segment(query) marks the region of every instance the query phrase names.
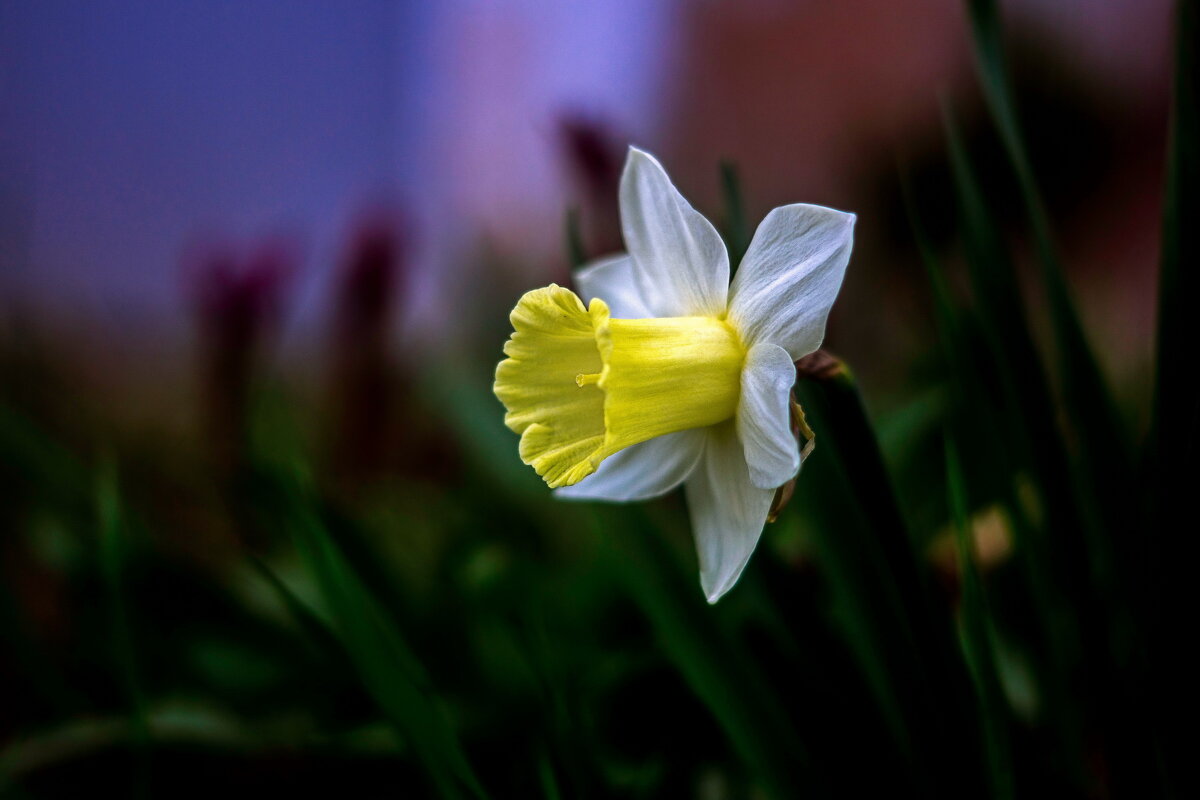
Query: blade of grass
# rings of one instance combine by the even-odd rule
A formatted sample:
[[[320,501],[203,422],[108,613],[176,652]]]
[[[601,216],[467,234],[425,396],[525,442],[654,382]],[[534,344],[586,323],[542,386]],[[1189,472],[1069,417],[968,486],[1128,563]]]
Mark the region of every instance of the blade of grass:
[[[924,683],[914,676],[913,655],[916,646],[906,624],[893,620],[901,604],[859,506],[844,488],[849,484],[840,461],[830,455],[830,448],[822,442],[802,471],[806,473],[791,504],[804,504],[806,492],[819,497],[824,506],[811,505],[817,523],[814,544],[816,560],[830,587],[829,610],[833,623],[855,657],[896,748],[911,767],[910,777],[916,785],[924,779],[923,764],[914,751],[925,744],[925,736],[916,735],[908,722],[913,711],[905,701],[904,685]],[[824,432],[817,406],[803,389],[799,394],[811,422]],[[927,794],[928,786],[921,785],[919,794]]]
[[[1045,496],[1051,526],[1075,546],[1082,527],[1073,501],[1075,493],[1068,480],[1071,473],[1063,439],[1055,423],[1055,403],[1041,365],[1041,360],[1032,339],[1013,264],[982,193],[950,107],[944,107],[944,123],[956,197],[961,212],[964,247],[976,306],[1000,372],[1006,410],[1012,417],[1008,427],[1014,443],[1020,447],[1022,464],[1037,473],[1037,482]],[[1077,549],[1070,556],[1077,561]]]
[[[571,269],[577,269],[583,266],[587,260],[587,250],[584,244],[580,226],[580,217],[578,209],[572,208],[566,212],[564,224],[564,232],[566,248]]]
[[[556,652],[556,643],[546,628],[545,592],[539,592],[527,610],[511,622],[512,638],[526,657],[546,714],[547,738],[543,753],[544,767],[558,787],[558,774],[571,797],[583,800],[602,793],[603,780],[595,762],[596,755],[584,732],[586,711],[580,707],[576,688],[571,686],[571,677],[561,651]]]
[[[1027,372],[1015,377],[1012,370],[995,367],[1003,349],[998,340],[1003,338],[1026,359],[1035,358],[1024,324],[1023,312],[1015,295],[1015,287],[1003,284],[1004,267],[997,265],[981,270],[977,260],[973,262],[975,283],[989,299],[979,304],[991,319],[990,325],[982,322],[970,309],[956,310],[945,276],[945,269],[934,252],[902,174],[901,181],[908,218],[933,297],[939,344],[951,378],[950,385],[958,409],[969,412],[982,444],[1003,473],[999,491],[1011,516],[1024,518],[1023,506],[1017,494],[1015,477],[1034,457],[1028,452],[1034,449],[1025,425],[1010,431],[1013,421],[1025,418],[1022,408],[1039,409],[1049,398],[1034,364],[1024,361]],[[1031,590],[1041,607],[1056,603],[1052,577],[1043,543],[1035,538],[1028,524],[1014,526],[1018,534],[1017,546],[1022,554]],[[972,346],[972,329],[990,329],[991,359]],[[985,250],[992,238],[988,231],[981,231],[972,236],[977,252]],[[970,199],[974,194],[968,165],[963,162],[962,191]],[[1023,399],[1017,381],[1021,380],[1030,397]],[[1045,640],[1057,639],[1054,633],[1043,629]],[[1003,389],[998,393],[992,389],[997,377]],[[1048,436],[1055,431],[1040,429],[1040,434]],[[951,142],[957,146],[956,134]]]
[[[959,366],[962,362],[951,354],[953,345],[961,341],[958,335],[958,318],[953,297],[924,226],[919,217],[911,183],[904,165],[897,164],[897,173],[905,211],[932,294],[935,322],[939,340],[948,364]]]
[[[1163,217],[1154,408],[1154,427],[1160,472],[1163,477],[1187,475],[1187,466],[1193,464],[1200,432],[1200,396],[1190,389],[1195,370],[1195,336],[1192,302],[1200,293],[1200,241],[1193,228],[1200,215],[1200,131],[1196,98],[1200,96],[1200,74],[1195,51],[1200,45],[1200,10],[1194,2],[1179,2],[1176,23],[1176,59]]]
[[[771,697],[765,676],[717,621],[717,611],[706,605],[692,575],[688,574],[665,542],[662,533],[639,512],[623,513],[604,507],[591,519],[599,538],[618,541],[621,571],[628,579],[632,595],[647,616],[668,657],[723,728],[737,754],[771,797],[793,797],[799,785],[815,797],[829,794],[829,789],[786,716]],[[630,524],[635,513],[638,524]]]
[[[832,448],[846,470],[848,485],[857,498],[898,600],[907,617],[906,628],[910,630],[919,652],[936,659],[939,636],[932,621],[936,618],[924,571],[919,569],[911,536],[892,487],[892,483],[855,379],[845,364],[820,351],[798,363],[797,370],[801,380],[818,399],[820,414],[827,427],[826,433],[832,440]]]
[[[1092,535],[1089,550],[1094,576],[1106,589],[1112,585],[1115,560],[1109,550],[1112,541],[1131,529],[1136,522],[1131,497],[1134,484],[1133,454],[1119,410],[1084,333],[1053,238],[1050,223],[1022,137],[1005,62],[1001,27],[995,0],[967,0],[981,83],[1003,146],[1012,165],[1035,244],[1048,304],[1066,416],[1079,456],[1075,465],[1092,502],[1082,507],[1089,528],[1100,528],[1099,535]]]
[[[947,617],[933,606],[925,571],[918,566],[915,550],[855,380],[844,364],[821,351],[797,364],[802,401],[819,439],[815,458],[824,459],[831,480],[818,510],[822,520],[816,536],[823,566],[831,572],[832,582],[855,636],[854,646],[882,705],[896,721],[897,742],[912,753],[915,780],[933,783],[919,787],[924,794],[939,788],[950,793],[967,791],[972,777],[943,767],[945,763],[966,763],[950,756],[964,745],[954,733],[963,723],[954,695],[965,690],[965,676],[954,666],[956,662]]]
[[[996,489],[1011,521],[1020,568],[1035,609],[1058,611],[1023,616],[1033,629],[1028,632],[1044,655],[1034,660],[1038,684],[1046,688],[1056,704],[1064,703],[1069,695],[1071,669],[1068,664],[1077,645],[1066,646],[1061,624],[1065,602],[1055,581],[1044,541],[1030,521],[1015,478],[1027,465],[1033,445],[1028,442],[1027,427],[1012,428],[1012,421],[1023,419],[1023,403],[1036,410],[1040,401],[1022,400],[1009,371],[998,367],[996,334],[991,334],[991,353],[981,352],[972,331],[985,327],[969,308],[957,313],[945,279],[945,269],[933,251],[902,174],[901,183],[911,227],[933,294],[939,342],[948,370],[956,411],[954,423],[964,436],[969,432],[998,472]],[[1073,711],[1053,715],[1060,728],[1060,741],[1067,742],[1067,753],[1078,754],[1080,734],[1076,726],[1065,721],[1073,719]],[[977,470],[969,474],[978,489],[985,477]],[[1023,327],[1018,325],[1007,336],[1021,337]],[[1002,301],[1002,289],[992,296],[992,301]],[[998,377],[1003,391],[993,390]],[[1025,390],[1033,392],[1036,387],[1026,385]],[[1002,316],[992,307],[990,313]]]
[[[318,515],[308,508],[302,497],[296,497],[290,526],[295,544],[306,565],[315,577],[334,620],[335,629],[357,669],[365,687],[416,754],[440,793],[446,797],[484,797],[485,793],[473,772],[421,666],[404,641],[399,631],[352,569],[328,534]]]
[[[264,562],[256,556],[250,556],[249,560],[254,570],[268,585],[279,598],[303,634],[306,644],[315,651],[326,653],[337,651],[340,643],[336,635],[322,619],[298,597],[292,589]]]
[[[721,161],[720,171],[725,223],[724,236],[729,255],[732,277],[745,254],[750,242],[739,176],[736,165],[730,161]]]
[[[1080,712],[1092,691],[1075,679],[1083,663],[1106,664],[1108,653],[1097,627],[1108,618],[1095,612],[1100,604],[1093,581],[1104,559],[1096,554],[1105,547],[1099,536],[1087,537],[1076,500],[1079,488],[1056,417],[1056,406],[1031,336],[1012,262],[982,194],[951,111],[946,108],[945,125],[954,186],[961,213],[964,245],[978,316],[996,370],[1000,391],[1001,430],[1014,458],[1013,469],[1029,472],[1045,513],[1045,522],[1038,531],[1024,524],[1015,526],[1024,549],[1023,558],[1043,629],[1040,644],[1049,653],[1051,717],[1059,728],[1058,739],[1067,750],[1060,761],[1070,769],[1079,769],[1084,762]],[[1022,517],[1021,504],[1015,493],[1008,496],[1008,507],[1017,520]],[[1075,774],[1076,783],[1087,781],[1081,773]]]
[[[538,776],[544,797],[548,800],[561,800],[561,795],[551,759],[547,754],[543,753],[538,761]]]
[[[1200,293],[1200,243],[1195,228],[1200,216],[1200,128],[1197,99],[1200,94],[1200,71],[1196,53],[1200,46],[1200,5],[1186,1],[1177,3],[1175,19],[1175,62],[1162,233],[1155,385],[1151,441],[1151,468],[1148,480],[1153,518],[1140,588],[1150,600],[1142,610],[1142,623],[1149,631],[1148,654],[1155,723],[1161,737],[1171,791],[1182,797],[1200,792],[1183,737],[1172,740],[1160,734],[1190,724],[1190,709],[1196,708],[1195,659],[1189,656],[1184,632],[1193,627],[1192,560],[1179,557],[1187,529],[1179,523],[1194,516],[1193,489],[1196,459],[1200,449],[1200,398],[1191,387],[1197,357],[1191,304]]]
[[[67,448],[40,429],[33,419],[0,401],[0,479],[5,483],[0,495],[0,502],[9,502],[13,498],[29,503],[22,513],[40,503],[67,518],[84,520],[82,527],[93,524],[95,505],[95,479]],[[5,644],[0,656],[10,653],[31,687],[58,715],[67,716],[88,706],[87,699],[69,683],[60,664],[50,656],[15,596],[4,586],[0,591],[0,634]]]
[[[960,638],[964,657],[976,689],[992,795],[997,800],[1014,797],[1010,737],[1003,696],[997,674],[992,643],[992,626],[983,587],[974,560],[966,489],[956,447],[952,439],[947,435],[945,446],[948,500],[952,511],[959,558],[959,572],[961,584],[961,623]]]
[[[1015,173],[1030,227],[1034,235],[1047,293],[1061,364],[1064,368],[1064,393],[1069,396],[1089,390],[1097,393],[1091,396],[1078,396],[1112,419],[1099,418],[1114,436],[1124,429],[1112,424],[1119,419],[1112,399],[1086,341],[1055,246],[1049,220],[1021,134],[1005,61],[1001,26],[995,0],[967,0],[977,64],[986,100]]]
[[[1001,25],[995,0],[968,0],[968,8],[981,84],[1004,149],[1013,168],[1034,242],[1049,309],[1066,428],[1071,432],[1075,455],[1072,475],[1080,503],[1078,512],[1091,573],[1092,592],[1076,593],[1081,638],[1086,662],[1097,665],[1088,695],[1120,698],[1129,692],[1116,673],[1128,667],[1129,653],[1141,646],[1120,648],[1121,641],[1137,637],[1137,626],[1127,623],[1128,607],[1139,590],[1121,570],[1136,562],[1142,521],[1136,513],[1134,455],[1118,409],[1084,333],[1053,238],[1050,221],[1021,133],[1004,53]],[[1128,700],[1107,704],[1099,713],[1109,761],[1127,761],[1131,766],[1116,764],[1111,771],[1135,776],[1145,772],[1144,757],[1121,745],[1131,728],[1139,727],[1140,702]],[[1144,747],[1148,737],[1134,738],[1134,744]]]
[[[128,546],[128,530],[121,499],[116,466],[110,458],[105,458],[97,471],[95,483],[95,501],[99,535],[99,555],[106,590],[113,656],[128,699],[135,766],[134,783],[136,796],[149,796],[151,734],[147,714],[147,703],[137,663],[133,630],[124,577]]]
[[[67,448],[40,429],[37,423],[19,410],[0,403],[0,451],[5,461],[13,466],[18,477],[31,488],[47,494],[47,499],[62,508],[79,508],[87,512],[93,491],[92,480],[86,468]]]

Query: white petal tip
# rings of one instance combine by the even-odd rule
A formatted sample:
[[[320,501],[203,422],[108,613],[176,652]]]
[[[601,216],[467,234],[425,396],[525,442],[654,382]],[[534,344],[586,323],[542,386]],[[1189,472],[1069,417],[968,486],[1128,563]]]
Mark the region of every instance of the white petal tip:
[[[856,212],[850,212],[825,206],[806,204],[795,204],[791,206],[780,207],[784,209],[795,208],[804,208],[811,212],[816,212],[813,215],[815,220],[820,220],[826,225],[842,228],[847,235],[851,235],[857,221],[857,216]]]
[[[845,232],[846,238],[852,238],[854,234],[854,230],[856,226],[857,216],[854,212],[845,212],[837,211],[841,218],[841,224]]]
[[[622,175],[622,180],[647,171],[659,175],[670,184],[665,168],[656,156],[646,150],[630,145],[627,154]]]
[[[720,576],[710,577],[702,572],[700,576],[701,587],[709,605],[714,605],[736,585],[742,574],[749,559],[748,554],[746,560],[737,569]]]
[[[709,605],[715,605],[733,586],[736,581],[736,577],[732,580],[727,580],[720,583],[715,587],[710,588],[702,576],[701,579],[701,586]]]
[[[702,589],[705,595],[707,603],[710,605],[715,605],[725,592],[721,591],[715,591],[705,588],[702,582]]]
[[[646,163],[662,169],[661,165],[655,157],[647,151],[632,145],[628,148],[624,169],[627,171],[638,166]]]

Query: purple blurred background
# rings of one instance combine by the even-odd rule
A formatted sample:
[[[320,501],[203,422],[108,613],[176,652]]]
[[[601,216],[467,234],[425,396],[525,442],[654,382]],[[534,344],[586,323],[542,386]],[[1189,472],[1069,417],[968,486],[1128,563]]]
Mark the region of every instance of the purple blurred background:
[[[602,162],[632,141],[658,154],[688,197],[707,213],[719,212],[718,161],[737,163],[752,224],[773,205],[804,200],[858,211],[861,241],[830,337],[858,359],[902,357],[926,331],[908,332],[924,313],[920,293],[895,267],[913,255],[900,249],[893,188],[897,158],[919,166],[940,147],[939,98],[952,100],[969,122],[981,116],[960,4],[928,0],[900,4],[884,0],[722,3],[362,2],[6,2],[0,6],[0,316],[19,314],[95,348],[124,340],[124,355],[168,357],[189,334],[187,253],[219,243],[247,250],[278,239],[295,253],[286,335],[300,350],[326,312],[336,265],[365,216],[402,215],[411,243],[400,299],[409,333],[440,342],[460,332],[454,316],[482,270],[505,270],[508,284],[531,286],[564,276],[563,217],[568,206],[581,206],[588,242],[597,251],[613,245],[615,203],[580,163],[580,136]],[[1149,349],[1167,83],[1168,5],[1164,0],[1020,0],[1003,4],[1023,88],[1045,89],[1034,110],[1085,143],[1103,129],[1103,141],[1055,152],[1055,139],[1034,131],[1030,140],[1050,142],[1040,165],[1052,164],[1047,193],[1088,324],[1109,369],[1135,377]]]

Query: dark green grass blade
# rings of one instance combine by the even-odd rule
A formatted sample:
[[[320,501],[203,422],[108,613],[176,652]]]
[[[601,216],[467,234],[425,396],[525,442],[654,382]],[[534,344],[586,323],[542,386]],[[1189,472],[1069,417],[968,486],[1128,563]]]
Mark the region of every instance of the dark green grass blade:
[[[849,481],[859,499],[892,578],[899,598],[917,628],[924,628],[932,616],[930,600],[924,578],[918,568],[911,537],[895,495],[871,424],[855,379],[844,364],[837,362],[827,372],[819,367],[808,375],[802,366],[799,373],[819,395],[824,418],[840,458],[846,465]],[[931,631],[923,630],[918,637],[920,644],[931,645]]]
[[[1188,464],[1194,464],[1200,437],[1200,395],[1190,390],[1196,372],[1198,337],[1196,333],[1193,303],[1200,295],[1200,241],[1196,228],[1200,218],[1200,122],[1197,118],[1200,105],[1200,79],[1196,55],[1200,12],[1195,1],[1179,3],[1176,24],[1176,63],[1167,168],[1161,250],[1154,419],[1158,459],[1164,475],[1186,475]]]
[[[1015,492],[1015,476],[1024,469],[1032,473],[1049,515],[1048,526],[1069,541],[1077,541],[1079,526],[1068,477],[1067,456],[1054,419],[1055,408],[1029,330],[1013,268],[983,200],[952,117],[947,113],[947,132],[956,197],[960,209],[968,269],[976,300],[974,310],[956,314],[942,266],[934,254],[910,202],[910,221],[934,296],[939,338],[959,408],[971,410],[983,446],[1000,466],[1000,493],[1013,515],[1022,511]],[[1031,589],[1042,609],[1062,608],[1063,598],[1055,583],[1051,542],[1028,531],[1017,543],[1024,556]],[[1067,650],[1076,648],[1066,637],[1047,632],[1047,643],[1059,650],[1057,660],[1064,671],[1070,659]],[[981,331],[989,352],[982,354],[971,346],[971,328]],[[1065,555],[1077,560],[1077,551]]]
[[[17,480],[18,491],[34,491],[45,494],[47,500],[62,508],[88,513],[92,490],[91,476],[80,461],[68,449],[41,430],[33,420],[19,410],[0,402],[0,467],[11,468]]]
[[[135,794],[147,797],[149,789],[149,759],[151,734],[148,722],[147,703],[136,655],[133,627],[126,589],[125,572],[128,555],[128,526],[123,509],[115,464],[106,458],[97,472],[95,486],[95,499],[99,538],[100,563],[106,590],[113,657],[129,703],[133,747],[135,754]]]
[[[335,634],[323,620],[313,612],[271,568],[259,558],[251,556],[249,560],[253,569],[270,586],[300,630],[308,647],[326,657],[337,650],[340,644]]]
[[[1139,603],[1143,592],[1136,582],[1145,520],[1140,518],[1133,453],[1121,416],[1084,334],[1053,239],[1050,222],[1023,140],[1005,62],[1000,21],[994,0],[967,0],[981,82],[1005,151],[1014,169],[1029,226],[1032,231],[1049,309],[1063,403],[1062,414],[1076,458],[1069,462],[1079,502],[1077,514],[1084,535],[1057,551],[1056,568],[1068,581],[1070,596],[1075,600],[1084,660],[1093,666],[1083,694],[1111,699],[1101,707],[1090,707],[1089,722],[1098,728],[1113,785],[1136,785],[1137,776],[1147,774],[1153,738],[1146,729],[1143,703],[1135,698],[1141,691],[1129,685],[1128,673],[1142,648],[1138,626],[1129,622],[1129,609]],[[1091,586],[1084,586],[1083,576],[1071,574],[1070,550],[1084,547],[1090,568]]]
[[[844,610],[846,630],[885,714],[891,719],[899,746],[907,751],[913,763],[913,778],[919,791],[970,792],[972,778],[957,767],[948,770],[938,764],[965,764],[968,759],[957,757],[970,745],[954,732],[964,724],[957,699],[965,689],[965,675],[957,669],[948,614],[933,605],[925,570],[921,568],[856,383],[844,365],[821,352],[799,363],[801,399],[817,437],[817,448],[808,479],[820,477],[828,482],[814,511],[821,518],[815,535],[822,567],[829,571],[837,606]]]
[[[740,180],[736,165],[729,161],[722,161],[720,165],[721,184],[725,225],[724,236],[728,250],[732,276],[736,271],[750,244],[750,234],[746,219]]]
[[[897,171],[905,211],[932,294],[935,323],[941,348],[948,364],[959,367],[959,360],[954,358],[951,352],[954,343],[961,341],[957,334],[958,320],[953,297],[923,223],[919,217],[909,178],[905,168],[901,163]]]
[[[592,519],[601,527],[597,535],[620,542],[618,558],[636,602],[647,616],[664,651],[691,688],[713,714],[746,767],[772,798],[792,797],[800,786],[811,796],[825,796],[829,790],[790,721],[771,696],[766,679],[756,664],[742,652],[740,644],[717,622],[721,611],[707,606],[693,574],[687,574],[663,538],[663,533],[637,513],[637,524],[631,524],[632,515],[605,508]]]
[[[1079,728],[1085,699],[1095,687],[1086,687],[1075,679],[1084,663],[1108,664],[1108,653],[1102,626],[1108,617],[1101,613],[1095,583],[1106,559],[1107,540],[1085,526],[1077,500],[1081,491],[1057,419],[1057,407],[1045,377],[1029,328],[1011,259],[984,199],[952,116],[947,111],[946,126],[953,180],[961,213],[964,248],[978,315],[993,361],[1000,393],[1001,430],[1012,456],[1013,481],[1020,470],[1029,473],[1044,511],[1045,522],[1036,530],[1026,525],[1015,525],[1040,622],[1045,625],[1041,639],[1053,672],[1047,694],[1053,720],[1060,727],[1058,739],[1066,750],[1061,762],[1070,770],[1083,764],[1083,737]],[[1010,495],[1009,510],[1020,515],[1020,504]],[[1086,781],[1082,775],[1075,775],[1076,782]]]
[[[548,800],[561,800],[562,797],[554,771],[553,765],[550,759],[547,755],[543,754],[538,761],[538,776],[544,797]]]
[[[1018,464],[1032,475],[1045,507],[1047,535],[1029,543],[1047,568],[1063,586],[1058,601],[1077,600],[1076,614],[1086,614],[1093,609],[1098,595],[1108,596],[1110,566],[1112,562],[1111,539],[1095,525],[1100,517],[1093,508],[1081,512],[1080,497],[1089,497],[1077,479],[1081,471],[1098,471],[1102,465],[1080,465],[1081,458],[1072,460],[1057,422],[1057,406],[1041,368],[1020,295],[1013,265],[980,190],[953,118],[947,113],[946,127],[955,187],[963,217],[963,233],[970,275],[980,319],[998,368],[1006,435],[1011,443]],[[1102,466],[1116,473],[1120,468],[1109,462],[1117,456],[1112,453]],[[1067,669],[1083,655],[1065,653]],[[1055,617],[1072,612],[1063,606],[1052,613]],[[1090,647],[1104,649],[1095,640]],[[1063,639],[1062,647],[1074,647]]]
[[[291,527],[296,545],[309,569],[316,578],[334,621],[334,626],[367,689],[424,766],[441,795],[447,797],[481,797],[485,796],[462,750],[455,733],[435,697],[429,680],[392,622],[353,571],[315,513],[304,509],[303,499],[297,498]]]
[[[6,504],[4,514],[0,514],[0,527],[13,523],[14,531],[4,530],[4,534],[15,535],[20,514],[40,502],[65,517],[82,520],[90,527],[94,514],[94,480],[80,462],[62,445],[39,429],[33,420],[0,401],[0,501]],[[28,686],[59,715],[65,716],[87,706],[85,697],[69,683],[60,664],[50,657],[9,587],[0,587],[0,658],[12,655],[12,663],[28,681]]]
[[[998,800],[1014,797],[1010,736],[1004,700],[997,675],[992,642],[992,626],[983,587],[974,562],[966,488],[957,452],[952,439],[946,438],[946,463],[948,499],[952,511],[959,556],[959,572],[961,584],[961,642],[963,653],[976,689],[992,796]]]
[[[1189,652],[1187,631],[1194,628],[1193,560],[1181,555],[1191,534],[1186,521],[1194,519],[1194,498],[1197,457],[1200,453],[1200,397],[1191,386],[1197,366],[1197,348],[1200,338],[1192,327],[1196,322],[1192,305],[1200,295],[1200,134],[1200,68],[1197,64],[1197,50],[1200,46],[1200,4],[1186,0],[1176,5],[1176,56],[1163,219],[1159,294],[1156,381],[1153,414],[1151,471],[1148,478],[1154,523],[1147,544],[1149,555],[1143,575],[1149,602],[1143,612],[1143,624],[1150,629],[1149,656],[1154,678],[1151,691],[1157,731],[1184,730],[1193,724],[1192,712],[1197,703],[1195,658]],[[1187,744],[1181,736],[1173,742],[1164,741],[1167,773],[1177,796],[1195,795],[1200,789]]]
[[[961,213],[963,240],[976,308],[998,366],[1005,410],[1013,416],[1008,426],[1024,466],[1037,472],[1037,484],[1045,496],[1051,527],[1068,537],[1067,544],[1076,545],[1081,528],[1064,440],[1055,423],[1056,405],[1041,366],[1040,358],[1031,336],[1014,266],[981,191],[952,113],[946,108],[945,125],[955,192]],[[1071,557],[1078,560],[1078,549]]]
[[[1052,763],[1065,763],[1071,773],[1082,752],[1082,736],[1078,722],[1078,707],[1073,680],[1080,645],[1073,634],[1072,610],[1052,567],[1051,551],[1044,533],[1032,525],[1016,479],[1042,449],[1053,457],[1054,438],[1030,442],[1031,430],[1041,429],[1044,437],[1058,436],[1047,418],[1052,411],[1039,404],[1049,401],[1035,364],[1027,364],[1019,385],[995,330],[1002,328],[1008,348],[1033,349],[1023,325],[1023,313],[1014,286],[1004,285],[1004,262],[971,263],[973,283],[990,287],[977,316],[970,308],[957,313],[946,282],[944,267],[934,253],[908,194],[906,204],[916,242],[932,289],[939,340],[950,378],[954,412],[950,422],[960,440],[973,446],[971,469],[963,474],[973,492],[998,499],[1007,510],[1013,532],[1021,578],[1018,590],[1027,594],[1034,613],[1018,611],[1007,620],[1009,632],[1034,645],[1036,657],[1032,661],[1037,683],[1046,698],[1049,721],[1057,731],[1055,742],[1062,749],[1048,756]],[[967,213],[967,236],[979,237]],[[1082,779],[1073,774],[1069,779],[1076,783]]]
[[[571,268],[577,269],[583,266],[588,259],[580,227],[580,217],[578,209],[572,208],[566,212],[564,224],[564,231],[566,250]]]
[[[1133,504],[1129,502],[1135,482],[1134,459],[1129,439],[1116,403],[1088,343],[1058,255],[1049,220],[1021,134],[1004,56],[1001,25],[994,0],[967,0],[981,82],[1005,150],[1014,169],[1030,229],[1033,234],[1047,299],[1056,353],[1056,362],[1067,418],[1079,456],[1076,466],[1090,502],[1081,508],[1087,523],[1103,537],[1093,536],[1089,553],[1098,581],[1111,585],[1114,560],[1107,543],[1126,534],[1136,522]]]
[[[1005,150],[1012,164],[1035,242],[1047,293],[1060,364],[1063,369],[1064,390],[1068,403],[1085,402],[1097,411],[1086,416],[1108,427],[1110,437],[1122,431],[1115,423],[1119,420],[1114,403],[1085,338],[1055,246],[1049,220],[1021,134],[1009,80],[1002,41],[1002,31],[995,0],[967,0],[981,83]]]
[[[933,297],[938,340],[947,369],[952,377],[950,384],[959,413],[969,409],[973,420],[971,430],[979,440],[979,445],[999,467],[999,494],[1012,514],[1021,513],[1021,505],[1015,493],[1014,475],[1022,466],[1020,455],[1031,446],[1014,447],[1012,438],[1004,433],[1010,419],[1019,414],[1019,393],[1007,371],[993,368],[984,355],[972,347],[971,326],[980,327],[979,319],[969,310],[957,311],[946,279],[944,267],[934,252],[902,174],[901,178],[909,220]],[[1038,556],[1025,559],[1031,589],[1044,608],[1052,602],[1052,579],[1045,557],[1040,553],[1041,543],[1031,536],[1026,525],[1018,525],[1018,546],[1023,553]],[[998,393],[990,389],[997,378],[1003,383],[1003,391]],[[1002,300],[1004,292],[992,296],[994,300]],[[1010,335],[1021,336],[1021,330],[1009,331]]]

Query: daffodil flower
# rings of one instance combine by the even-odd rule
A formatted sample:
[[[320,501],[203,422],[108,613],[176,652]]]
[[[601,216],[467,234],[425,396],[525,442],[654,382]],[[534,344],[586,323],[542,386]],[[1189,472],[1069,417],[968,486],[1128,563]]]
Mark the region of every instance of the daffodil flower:
[[[801,203],[774,209],[760,224],[731,285],[728,253],[716,229],[682,197],[656,159],[632,147],[620,183],[620,211],[627,252],[586,265],[575,277],[587,306],[573,292],[553,284],[524,294],[510,316],[514,330],[496,372],[494,391],[506,408],[505,424],[520,436],[519,454],[561,498],[624,501],[653,498],[684,484],[700,565],[702,590],[713,603],[737,582],[761,535],[776,489],[797,475],[802,456],[790,426],[790,393],[795,380],[794,362],[818,349],[852,249],[854,214]]]

